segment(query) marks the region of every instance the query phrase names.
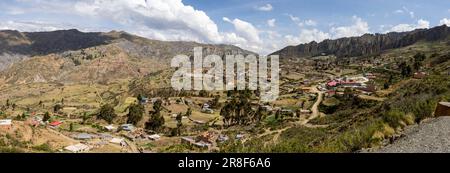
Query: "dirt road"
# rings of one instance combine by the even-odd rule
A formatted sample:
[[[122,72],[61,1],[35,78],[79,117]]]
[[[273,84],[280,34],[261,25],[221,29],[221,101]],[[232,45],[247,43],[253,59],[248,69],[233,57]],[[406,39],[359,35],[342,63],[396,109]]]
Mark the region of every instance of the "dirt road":
[[[319,107],[319,106],[323,100],[323,96],[324,92],[318,90],[317,87],[318,86],[315,86],[311,88],[311,92],[316,93],[317,95],[317,99],[313,106],[312,106],[311,110],[312,114],[308,118],[304,119],[303,118],[300,122],[301,125],[305,125],[309,123],[309,121],[310,121],[320,116]]]

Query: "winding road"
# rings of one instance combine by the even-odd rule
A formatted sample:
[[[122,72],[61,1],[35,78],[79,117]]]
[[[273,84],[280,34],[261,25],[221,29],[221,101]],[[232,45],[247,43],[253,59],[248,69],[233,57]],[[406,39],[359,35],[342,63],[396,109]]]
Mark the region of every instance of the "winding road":
[[[317,87],[318,86],[315,86],[311,88],[311,92],[314,93],[318,94],[316,102],[314,104],[311,109],[312,114],[308,118],[304,119],[303,118],[300,122],[301,125],[307,125],[309,122],[310,121],[320,116],[319,107],[319,106],[323,100],[323,96],[324,92],[318,90]]]

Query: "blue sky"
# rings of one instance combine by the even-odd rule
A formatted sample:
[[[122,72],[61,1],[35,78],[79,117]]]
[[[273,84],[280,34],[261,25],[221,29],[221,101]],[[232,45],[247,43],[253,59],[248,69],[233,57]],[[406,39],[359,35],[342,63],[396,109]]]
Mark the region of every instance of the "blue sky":
[[[289,45],[346,37],[357,36],[367,33],[384,33],[394,31],[407,31],[419,28],[427,28],[444,24],[450,25],[450,0],[301,0],[158,0],[10,0],[0,1],[0,29],[14,29],[22,31],[42,31],[75,28],[84,31],[100,31],[121,30],[153,39],[164,40],[178,40],[220,44],[231,44],[263,54],[267,54]]]

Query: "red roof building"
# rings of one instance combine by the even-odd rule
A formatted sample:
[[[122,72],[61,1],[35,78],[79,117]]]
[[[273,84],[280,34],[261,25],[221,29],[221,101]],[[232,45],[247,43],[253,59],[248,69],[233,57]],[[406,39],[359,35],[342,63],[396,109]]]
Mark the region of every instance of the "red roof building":
[[[53,126],[55,126],[53,127],[61,125],[63,123],[59,121],[55,121],[53,122],[48,125]]]
[[[331,81],[327,83],[327,86],[330,87],[336,87],[338,84],[339,83],[335,81]]]

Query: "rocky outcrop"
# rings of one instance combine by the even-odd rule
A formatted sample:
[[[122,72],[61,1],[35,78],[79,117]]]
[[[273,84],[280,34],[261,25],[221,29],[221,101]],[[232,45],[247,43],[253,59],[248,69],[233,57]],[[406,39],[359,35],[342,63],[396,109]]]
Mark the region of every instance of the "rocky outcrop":
[[[294,58],[318,56],[323,54],[330,55],[332,54],[338,57],[352,57],[368,55],[375,55],[380,53],[385,50],[399,48],[411,45],[419,41],[435,41],[448,39],[450,34],[450,28],[445,25],[429,29],[420,29],[409,32],[405,32],[399,33],[395,32],[384,34],[366,34],[360,37],[343,38],[335,40],[326,40],[320,43],[314,42],[306,44],[301,44],[297,46],[289,46],[271,54],[275,55],[280,55],[281,58]]]

